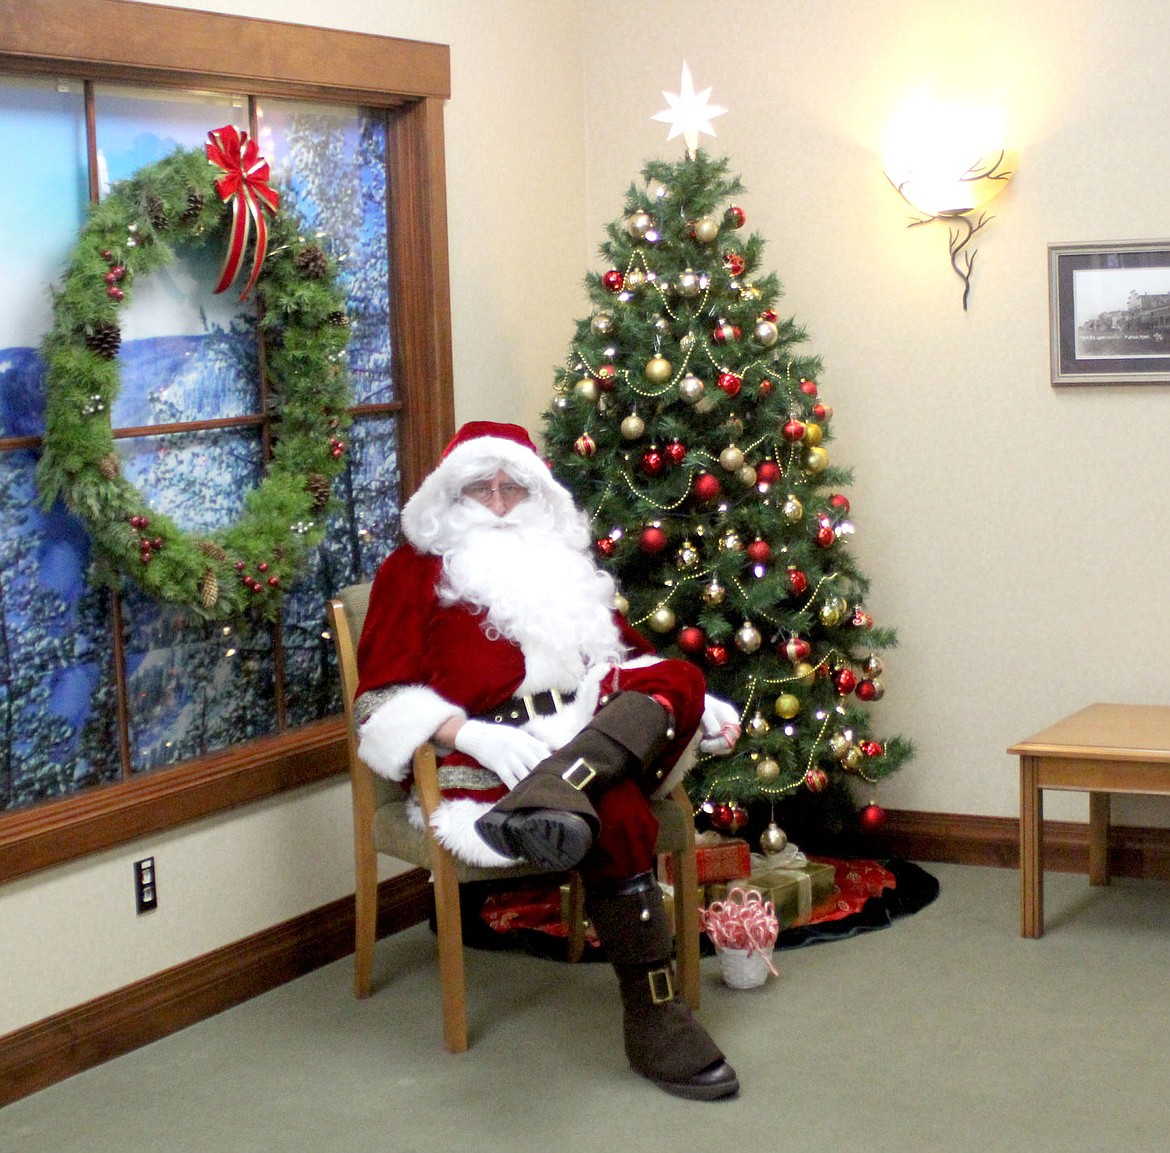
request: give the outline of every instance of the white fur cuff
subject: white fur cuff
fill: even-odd
[[[400,688],[374,710],[360,727],[358,751],[360,757],[378,774],[400,782],[409,777],[413,753],[418,746],[429,740],[444,721],[452,717],[465,718],[463,711],[427,687],[410,685]]]

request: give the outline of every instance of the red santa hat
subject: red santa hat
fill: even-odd
[[[552,513],[556,527],[576,543],[583,544],[587,539],[586,523],[576,508],[568,491],[553,478],[526,429],[516,424],[488,421],[473,421],[463,424],[445,449],[439,464],[426,478],[402,510],[401,523],[405,538],[420,551],[433,553],[445,513],[459,498],[465,486],[475,481],[494,477],[501,470],[541,499]]]

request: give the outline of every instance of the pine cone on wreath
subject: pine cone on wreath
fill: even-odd
[[[187,225],[194,223],[205,206],[205,196],[193,188],[189,188],[186,197],[187,205],[179,218],[180,223]]]
[[[213,608],[218,598],[219,585],[217,576],[213,570],[209,568],[205,572],[199,583],[200,600],[203,608],[209,610]]]
[[[145,198],[145,209],[152,228],[156,231],[165,231],[169,226],[169,220],[164,203],[160,197],[152,193]]]
[[[197,548],[206,556],[211,559],[220,562],[226,560],[228,556],[227,551],[214,542],[207,540],[200,540],[196,542]]]
[[[339,310],[329,313],[328,320],[331,326],[341,328],[348,328],[350,323],[349,319],[345,312]]]
[[[99,471],[106,480],[114,481],[120,474],[120,459],[116,453],[110,453],[103,456],[98,460],[97,465]]]
[[[112,360],[117,356],[120,347],[121,335],[119,326],[114,322],[102,318],[91,325],[87,325],[84,339],[87,347],[97,355],[105,359]]]
[[[305,490],[312,498],[311,510],[315,513],[323,511],[328,505],[331,498],[331,483],[328,477],[319,473],[313,473],[306,478]]]
[[[322,279],[328,272],[328,258],[321,248],[315,245],[308,245],[297,253],[295,260],[296,267],[305,278],[311,280]]]

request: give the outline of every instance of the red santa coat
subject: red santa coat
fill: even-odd
[[[486,714],[517,694],[567,686],[532,682],[521,646],[485,629],[484,617],[467,606],[441,604],[437,595],[442,560],[404,544],[387,558],[374,579],[369,611],[358,646],[359,679],[357,713],[363,719],[359,752],[378,774],[408,782],[413,750],[449,718]],[[577,687],[577,697],[562,715],[530,721],[525,727],[553,747],[559,747],[589,721],[602,694],[624,689],[665,694],[677,702],[676,737],[660,759],[675,768],[661,787],[666,790],[686,772],[684,755],[698,726],[702,705],[701,685],[677,693],[678,661],[659,661],[649,643],[615,613],[615,623],[631,658],[620,667],[596,667]],[[434,829],[446,847],[473,864],[509,864],[485,845],[474,831],[474,820],[506,791],[496,777],[461,753],[450,753],[441,759],[440,783],[444,798]],[[698,675],[693,666],[685,665],[687,674]]]

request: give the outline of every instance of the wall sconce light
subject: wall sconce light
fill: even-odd
[[[921,216],[910,221],[911,228],[938,221],[946,222],[949,232],[949,250],[952,267],[963,283],[963,309],[967,310],[971,275],[977,251],[968,248],[969,242],[993,217],[983,208],[1003,190],[1015,173],[1015,155],[1000,147],[987,148],[974,141],[1001,133],[986,117],[980,119],[920,103],[910,106],[891,127],[891,137],[886,149],[885,172],[892,185]]]

